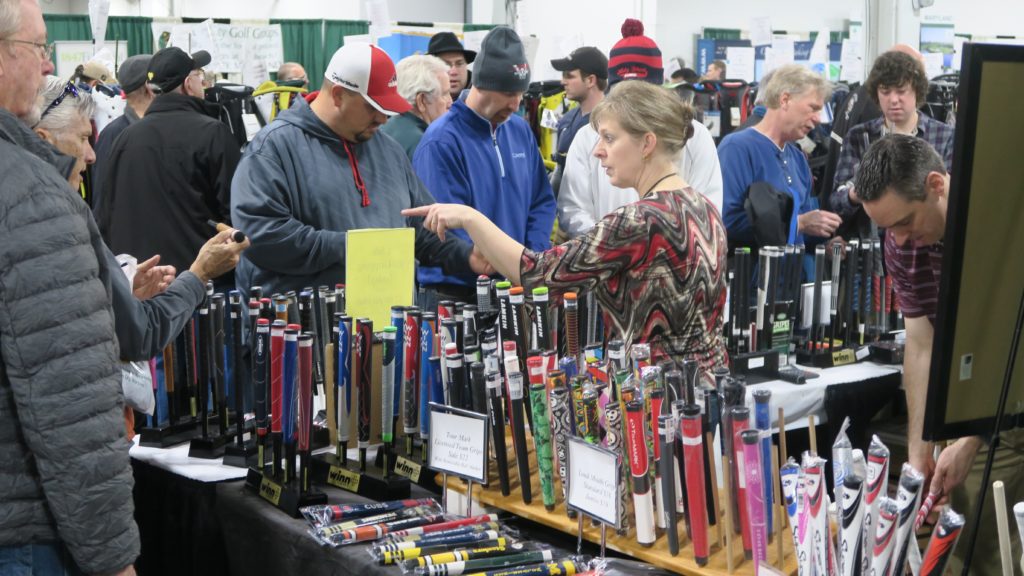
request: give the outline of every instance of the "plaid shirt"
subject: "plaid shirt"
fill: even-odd
[[[854,179],[862,158],[870,145],[887,134],[883,116],[857,125],[850,129],[843,143],[836,171],[830,205],[833,211],[845,220],[853,216],[861,207],[851,203],[845,185]],[[943,159],[947,171],[951,170],[952,166],[954,135],[954,127],[933,119],[919,111],[916,136],[928,142]]]

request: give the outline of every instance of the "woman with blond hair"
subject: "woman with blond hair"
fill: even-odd
[[[593,153],[616,187],[637,189],[641,198],[610,213],[586,233],[544,252],[531,251],[512,239],[474,209],[463,205],[437,204],[402,211],[405,216],[425,216],[424,226],[443,237],[448,229],[465,228],[475,244],[499,273],[528,290],[546,285],[555,297],[567,291],[590,290],[605,312],[606,321],[628,345],[649,343],[653,360],[694,358],[706,373],[727,361],[722,337],[726,282],[726,235],[721,219],[711,200],[688,185],[678,174],[676,159],[692,134],[693,110],[665,89],[643,82],[621,82],[592,113],[591,123],[601,137]]]

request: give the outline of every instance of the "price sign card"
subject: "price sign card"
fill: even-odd
[[[488,475],[488,448],[489,436],[488,419],[486,415],[458,409],[448,406],[430,403],[429,468],[436,471],[454,475],[469,481],[486,483]]]
[[[568,506],[618,529],[620,499],[618,495],[618,487],[620,480],[620,464],[619,455],[596,445],[590,444],[579,438],[569,438],[567,462],[569,477],[567,499]]]

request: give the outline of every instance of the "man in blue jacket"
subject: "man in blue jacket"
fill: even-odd
[[[491,271],[468,243],[453,239],[443,242],[420,226],[422,219],[407,219],[401,216],[402,209],[433,203],[434,199],[413,172],[405,151],[393,138],[376,132],[391,117],[409,110],[411,105],[398,94],[394,64],[383,50],[368,44],[352,43],[337,50],[328,65],[321,90],[308,96],[311,104],[300,98],[259,133],[249,145],[235,173],[231,192],[231,218],[235,226],[249,235],[252,245],[239,262],[236,274],[237,287],[247,296],[251,286],[262,286],[267,294],[344,282],[347,232],[354,229],[416,227],[415,256],[421,263],[469,273]]]
[[[413,168],[438,202],[463,204],[474,207],[513,238],[532,250],[549,249],[556,204],[536,142],[527,122],[516,114],[523,94],[529,86],[530,72],[521,40],[511,28],[499,26],[486,35],[474,64],[474,83],[466,98],[455,103],[446,115],[429,126],[413,157]],[[462,274],[446,274],[437,268],[421,267],[418,272],[419,287],[419,305],[425,310],[435,310],[439,300],[473,301],[474,276]],[[464,230],[452,233],[468,240]]]

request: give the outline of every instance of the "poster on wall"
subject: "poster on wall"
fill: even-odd
[[[928,54],[942,54],[941,61],[941,68],[946,69],[953,69],[953,60],[955,52],[955,29],[952,16],[946,15],[930,14],[923,16],[920,28],[919,50],[925,56],[926,62],[930,60]],[[933,77],[937,74],[933,64],[933,69],[929,71],[929,75]],[[938,63],[938,57],[931,57],[930,62]],[[941,75],[941,70],[937,71]]]
[[[55,74],[61,78],[71,78],[77,66],[95,58],[103,63],[109,69],[113,71],[121,65],[128,56],[128,43],[124,39],[116,42],[108,42],[102,50],[98,50],[97,46],[90,41],[55,41]]]
[[[245,25],[219,24],[209,20],[195,24],[184,24],[169,22],[154,22],[152,26],[155,48],[159,49],[169,46],[177,46],[190,53],[200,50],[206,50],[211,53],[212,60],[208,70],[220,73],[241,73],[247,68],[247,62],[257,62],[268,70],[276,70],[283,61],[283,48],[281,28],[279,24],[261,26],[257,25]]]

